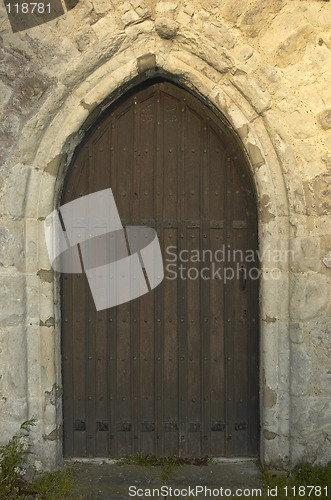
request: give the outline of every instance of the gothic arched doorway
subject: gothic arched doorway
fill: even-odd
[[[64,456],[121,456],[138,452],[145,454],[192,456],[257,456],[258,450],[259,415],[258,396],[258,285],[256,264],[257,232],[256,201],[245,158],[229,128],[201,101],[183,89],[164,81],[151,81],[131,91],[113,105],[94,127],[76,153],[66,180],[61,204],[111,186],[123,226],[145,225],[156,229],[162,249],[166,277],[156,289],[132,301],[107,310],[96,312],[85,275],[62,275],[62,334],[64,430]]]

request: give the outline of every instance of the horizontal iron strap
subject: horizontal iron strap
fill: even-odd
[[[165,220],[157,224],[165,228],[178,228],[180,224],[187,228],[199,228],[203,225],[212,229],[220,229],[224,228],[224,220],[212,220],[208,221],[192,220],[183,221],[173,220]],[[123,227],[132,225],[137,226],[145,226],[155,228],[156,226],[156,220],[151,220],[142,219],[140,220],[122,220]],[[232,228],[236,229],[247,228],[247,220],[232,220]]]

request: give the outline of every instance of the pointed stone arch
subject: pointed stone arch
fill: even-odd
[[[140,81],[160,75],[174,81],[199,97],[221,116],[240,140],[248,160],[257,195],[259,219],[259,244],[263,273],[260,296],[261,340],[261,459],[263,463],[284,463],[290,459],[290,402],[289,327],[290,323],[289,300],[290,286],[289,261],[282,263],[281,278],[276,280],[270,278],[274,265],[266,257],[269,250],[289,251],[289,206],[295,206],[298,213],[305,213],[303,188],[294,172],[295,158],[287,136],[270,109],[271,104],[262,91],[253,93],[254,81],[249,77],[234,73],[229,79],[224,79],[221,72],[219,82],[207,76],[208,63],[194,55],[200,63],[193,67],[170,55],[160,43],[155,52],[145,53],[141,46],[139,58],[134,54],[120,53],[94,70],[91,66],[89,75],[83,75],[73,83],[68,73],[68,88],[60,88],[57,97],[51,96],[28,124],[19,141],[16,157],[28,178],[24,209],[26,224],[26,249],[37,240],[37,257],[27,255],[27,270],[26,291],[27,303],[34,304],[34,311],[26,310],[27,325],[33,317],[41,317],[39,328],[34,327],[33,334],[27,336],[28,358],[39,360],[27,369],[27,400],[29,414],[40,415],[41,432],[35,439],[38,452],[48,466],[59,462],[62,456],[61,433],[62,418],[61,403],[60,309],[58,276],[53,276],[46,254],[43,230],[43,220],[53,209],[58,207],[65,174],[76,147],[97,116],[122,94]],[[32,147],[27,135],[32,126],[37,126],[35,144]],[[40,393],[33,395],[28,387],[34,387],[35,380],[39,380]],[[39,342],[36,354],[32,355],[34,342]],[[40,344],[47,336],[47,348]]]

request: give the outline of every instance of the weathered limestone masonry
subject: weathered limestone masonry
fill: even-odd
[[[266,464],[280,465],[305,460],[326,462],[331,459],[331,325],[330,321],[331,247],[331,136],[331,4],[322,0],[205,0],[201,1],[80,0],[76,7],[52,22],[13,34],[2,3],[0,7],[0,101],[1,123],[0,215],[0,441],[6,441],[26,418],[36,417],[37,425],[33,432],[33,457],[38,467],[53,468],[62,460],[61,375],[59,277],[53,274],[45,247],[42,221],[58,205],[65,173],[75,148],[98,113],[134,84],[156,74],[163,75],[184,85],[211,103],[224,114],[240,137],[247,152],[258,195],[260,250],[293,250],[294,258],[277,263],[282,272],[280,280],[270,280],[270,270],[275,264],[263,258],[264,276],[261,287],[261,460]]]

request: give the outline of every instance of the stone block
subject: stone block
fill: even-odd
[[[121,19],[125,27],[129,26],[131,24],[136,23],[138,22],[140,18],[139,16],[134,9],[131,9],[127,11],[121,16]]]
[[[273,213],[274,206],[273,208],[272,204],[272,200],[271,200],[269,195],[267,194],[263,194],[260,200],[259,207],[260,217],[263,223],[267,223],[271,221],[275,218],[275,213]]]
[[[252,2],[254,0],[249,0],[248,2],[244,2],[240,0],[223,0],[219,5],[221,11],[222,17],[235,24],[240,16],[242,15]]]
[[[263,394],[263,404],[265,408],[271,408],[276,405],[277,399],[277,391],[276,391],[272,389],[268,386],[267,385],[264,387]]]
[[[305,327],[306,334],[310,339],[311,344],[317,369],[321,376],[324,375],[323,381],[320,378],[320,384],[323,382],[323,388],[321,384],[321,389],[325,389],[324,382],[328,379],[328,375],[330,371],[331,361],[331,318],[327,315],[322,315],[308,323]]]
[[[261,149],[255,144],[248,143],[247,145],[248,149],[249,156],[251,160],[254,167],[258,168],[264,164],[265,164],[265,159],[262,154]]]
[[[324,256],[322,260],[323,264],[328,268],[331,268],[331,248],[329,249],[328,249]]]
[[[314,194],[316,202],[318,214],[322,215],[324,214],[331,215],[331,175],[328,173],[320,175],[316,178],[313,184]]]
[[[261,114],[265,111],[271,107],[271,98],[269,94],[263,86],[254,77],[249,75],[235,74],[231,79],[233,84],[242,94],[248,101],[257,113]]]
[[[166,17],[160,17],[156,19],[155,23],[155,27],[157,34],[161,37],[159,38],[168,39],[173,39],[177,34],[179,27],[179,26],[176,20],[170,19]]]
[[[303,395],[307,395],[311,392],[314,381],[314,374],[313,363],[307,347],[304,343],[296,344],[293,343],[291,349],[291,391],[293,395],[298,396]]]
[[[0,302],[1,306],[0,315],[0,326],[17,326],[23,324],[25,315],[25,279],[23,275],[14,272],[10,268],[6,274],[2,273],[0,275]]]
[[[331,28],[331,18],[329,14],[330,12],[330,7],[326,2],[330,0],[323,0],[320,2],[313,2],[309,4],[309,8],[302,10],[302,16],[304,16],[308,22],[314,26],[318,26],[322,31],[330,32]]]
[[[291,64],[293,65],[301,60],[307,46],[314,36],[314,30],[312,26],[308,24],[304,26],[300,26],[283,41],[279,44],[277,51],[277,62],[280,68]]]
[[[241,62],[245,62],[250,59],[253,55],[254,53],[254,49],[249,45],[238,45],[236,48],[236,58],[238,58]]]
[[[8,327],[4,329],[2,344],[2,375],[4,378],[2,390],[3,397],[13,400],[18,400],[26,398],[28,385],[27,372],[28,363],[27,354],[27,347],[26,330],[24,326],[21,327],[15,326],[13,327]]]
[[[29,119],[24,126],[19,136],[18,149],[19,161],[24,164],[29,165],[33,165],[43,170],[50,159],[48,155],[47,159],[41,158],[35,158],[36,154],[44,136],[45,132],[48,128],[54,117],[62,107],[68,94],[68,89],[63,85],[58,82],[55,91],[50,93],[43,101],[43,105],[38,112]],[[49,145],[47,151],[49,156]],[[31,134],[31,130],[33,130],[34,134]]]
[[[293,396],[292,414],[293,428],[292,432],[293,436],[300,437],[303,441],[313,435],[321,435],[322,432],[326,432],[331,433],[331,402],[328,396],[324,397],[308,396],[304,397],[299,395],[300,396]]]
[[[149,69],[151,69],[155,68],[156,64],[156,59],[155,54],[146,54],[137,58],[137,62],[138,72],[141,73],[148,70]]]
[[[92,28],[87,31],[88,30],[82,30],[77,33],[73,38],[79,52],[83,52],[88,49],[89,46],[97,41],[97,37],[94,30]]]
[[[216,96],[215,100],[216,104],[223,112],[235,129],[238,129],[245,125],[250,124],[250,125],[257,119],[258,115],[254,109],[248,101],[242,97],[242,93],[227,81],[224,81],[219,83],[217,87],[213,91],[215,92]]]
[[[152,11],[151,6],[140,0],[131,0],[131,3],[133,7],[141,19],[146,19],[151,17],[152,15]]]
[[[263,270],[271,273],[274,279],[278,279],[281,273],[288,272],[290,263],[293,255],[293,251],[287,247],[290,245],[288,239],[280,237],[278,239],[275,234],[274,237],[265,236],[261,242],[260,248],[258,252],[259,260]]]
[[[280,0],[271,3],[267,0],[259,0],[251,6],[246,4],[245,8],[246,12],[241,19],[240,27],[246,34],[246,36],[254,38],[266,30],[275,16],[275,14],[281,10],[283,6],[284,0]]]
[[[289,329],[290,335],[290,339],[292,343],[296,344],[300,344],[304,342],[303,332],[302,325],[298,323],[290,323],[290,331]]]
[[[28,181],[26,188],[26,194],[24,216],[28,218],[32,218],[36,219],[40,216],[39,211],[40,200],[43,196],[43,192],[41,188],[43,173],[42,171],[36,168],[30,168],[30,171]]]
[[[330,304],[330,291],[327,282],[327,278],[324,274],[293,274],[292,276],[290,304],[291,316],[294,321],[305,321],[314,318],[323,311],[325,311]]]
[[[317,133],[317,130],[314,122],[310,115],[297,110],[295,110],[290,114],[286,116],[286,120],[290,129],[292,135],[299,139],[306,139],[313,136]]]
[[[36,213],[34,219],[38,219],[47,217],[54,208],[55,202],[54,198],[57,193],[56,184],[56,179],[54,176],[44,172],[39,179],[39,195],[38,204],[36,209]],[[32,204],[32,199],[28,201]]]
[[[178,6],[178,2],[166,1],[157,1],[156,4],[156,12],[163,15],[166,14],[175,13]]]
[[[302,168],[303,166],[305,176],[310,179],[316,177],[320,173],[322,166],[322,162],[320,156],[320,149],[316,143],[305,141],[303,142],[299,142],[297,145],[298,150],[302,158]]]
[[[325,372],[327,373],[321,373],[319,377],[319,379],[320,387],[322,391],[331,395],[331,369],[329,369]]]
[[[28,274],[26,277],[26,294],[27,306],[26,304],[27,318],[29,323],[40,324],[40,320],[44,325],[49,318],[54,318],[53,289],[53,278],[50,282],[44,280],[37,274]]]
[[[40,221],[32,219],[26,219],[25,222],[25,270],[27,273],[34,272],[39,269],[38,259],[39,247],[39,231]]]
[[[264,251],[265,241],[268,247],[269,243],[268,242],[276,239],[285,240],[288,242],[287,245],[289,247],[289,223],[288,219],[285,215],[284,217],[276,217],[269,221],[265,223],[262,221],[260,221],[260,229],[259,234],[260,240],[259,244],[262,252]]]
[[[4,220],[0,220],[0,267],[11,267],[16,268],[17,271],[24,271],[25,264],[24,259],[24,222],[20,220],[2,219]]]
[[[296,238],[291,240],[290,245],[293,252],[291,255],[291,268],[293,272],[297,273],[309,271],[319,271],[321,267],[320,248],[320,240],[317,238]]]
[[[331,128],[331,109],[326,109],[328,110],[325,110],[318,115],[318,119],[319,123],[322,128],[322,129],[327,130]]]
[[[43,387],[48,387],[54,385],[56,381],[56,377],[55,370],[56,370],[54,356],[54,328],[45,326],[40,328],[40,349],[41,369],[41,382]]]
[[[276,318],[281,321],[288,321],[288,282],[289,278],[288,273],[283,272],[277,279],[274,279],[270,272],[263,272],[261,277],[260,286],[261,306],[263,313],[263,317]]]
[[[0,199],[0,212],[4,215],[15,217],[23,217],[25,208],[25,203],[26,193],[30,175],[31,175],[31,169],[22,164],[17,164],[8,170],[8,174],[5,191]]]
[[[236,42],[235,38],[226,25],[216,20],[208,24],[208,29],[205,34],[206,38],[211,40],[216,46],[223,47],[227,49],[233,48]]]
[[[195,55],[196,55],[221,74],[224,74],[228,72],[233,68],[234,62],[232,58],[224,48],[216,47],[204,36],[202,36],[195,30],[183,27],[178,34],[178,39],[180,46],[180,48],[190,52]],[[176,70],[175,74],[179,72]]]
[[[192,21],[192,17],[186,13],[184,12],[179,12],[176,18],[176,20],[180,26],[182,25],[187,27],[191,22]]]
[[[292,146],[283,126],[273,114],[269,112],[264,114],[263,118],[265,124],[268,129],[274,148],[281,166],[284,178],[284,182],[287,187],[288,202],[292,208],[292,214],[302,214],[306,215],[306,206],[302,180],[299,174],[296,158]]]
[[[41,376],[42,368],[40,346],[40,326],[36,323],[34,324],[29,324],[26,326],[27,344],[27,370],[28,390],[29,398],[40,398]]]
[[[11,88],[0,81],[0,93],[1,97],[0,108],[0,115],[2,115],[3,114],[13,92],[12,88]]]
[[[18,432],[19,428],[23,421],[27,420],[28,416],[28,408],[27,401],[26,397],[21,399],[17,398],[12,398],[8,393],[8,396],[2,398],[2,403],[0,407],[0,441],[4,444],[15,434]]]
[[[43,67],[43,73],[52,79],[57,79],[61,80],[61,75],[65,75],[67,72],[68,65],[71,65],[73,61],[77,59],[80,54],[73,41],[72,41],[64,34],[61,36],[52,36],[46,33],[43,42],[41,46],[43,51],[43,57],[53,62]],[[40,45],[38,41],[35,42]]]
[[[111,8],[111,2],[110,4],[109,0],[93,0],[93,7],[97,14],[101,14],[103,15],[108,12]]]

